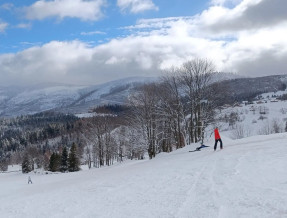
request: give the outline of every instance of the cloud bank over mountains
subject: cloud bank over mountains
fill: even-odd
[[[236,72],[243,75],[258,76],[287,73],[287,42],[286,38],[287,32],[287,0],[215,0],[210,2],[210,7],[198,14],[187,17],[172,17],[149,19],[140,19],[134,26],[125,26],[120,28],[130,34],[111,39],[107,42],[96,46],[76,39],[71,41],[53,41],[18,52],[0,55],[0,75],[2,84],[25,83],[46,81],[53,82],[58,81],[77,84],[87,84],[104,82],[115,79],[131,76],[151,76],[160,75],[163,69],[173,66],[179,66],[185,61],[196,57],[209,59],[213,61],[219,71]],[[78,14],[71,8],[60,7],[66,0],[50,1],[39,1],[26,9],[28,19],[43,19],[49,16],[56,16],[61,19],[67,16],[76,17],[84,21],[99,19],[102,15],[101,7],[106,7],[107,2],[103,0],[92,1],[74,0],[75,7],[82,7],[82,13]],[[118,0],[117,5],[123,12],[136,13],[142,10],[161,10],[151,0]],[[42,7],[46,9],[46,13],[38,13]],[[2,27],[0,22],[0,30],[4,31],[6,27]],[[86,5],[90,10],[85,11]],[[53,11],[53,7],[60,9]]]

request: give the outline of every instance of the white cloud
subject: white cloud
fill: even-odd
[[[3,23],[0,19],[0,33],[6,31],[4,30],[8,27],[8,23],[4,22]]]
[[[81,35],[87,36],[96,35],[104,35],[107,33],[100,31],[94,31],[90,32],[81,32]]]
[[[42,20],[49,17],[56,17],[62,19],[67,17],[74,18],[78,18],[84,21],[94,21],[98,20],[103,16],[102,9],[106,4],[106,0],[88,0],[90,1],[84,0],[56,0],[50,1],[40,0],[28,7],[24,8],[25,13],[27,19],[34,20]]]
[[[285,13],[285,8],[287,8],[287,1],[283,0],[277,0],[275,5],[273,0],[243,0],[235,7],[231,9],[227,7],[216,5],[217,6],[212,6],[202,12],[202,13],[195,16],[185,17],[174,17],[158,19],[145,19],[139,20],[137,24],[133,26],[125,27],[123,28],[132,30],[139,29],[155,29],[162,30],[170,28],[180,21],[184,21],[188,26],[193,36],[196,36],[212,38],[217,38],[220,36],[228,36],[228,37],[236,35],[241,31],[250,31],[265,28],[272,27],[275,25],[279,25],[287,22],[287,13]],[[228,0],[223,0],[222,2],[230,1]]]
[[[230,8],[222,6],[231,1],[226,0],[222,1],[217,1],[218,4],[193,17],[180,17],[157,19],[147,19],[139,20],[135,26],[124,27],[139,35],[147,35],[147,33],[151,35],[174,35],[176,39],[180,39],[180,35],[185,35],[189,38],[205,39],[209,42],[222,42],[222,46],[216,51],[207,48],[206,55],[213,53],[219,69],[228,71],[232,70],[241,73],[250,75],[271,74],[275,72],[279,73],[287,73],[283,67],[285,65],[284,58],[286,54],[287,46],[285,42],[284,36],[286,36],[287,18],[284,8],[287,8],[287,2],[284,0],[278,0],[275,5],[273,0],[254,0],[234,1],[232,3],[239,2],[234,8]],[[262,62],[262,56],[267,57],[267,54],[278,62],[281,60],[283,64],[279,64],[271,71],[267,68],[258,71],[259,67],[251,64],[249,69],[243,67],[245,63],[252,59],[255,64],[260,65],[259,59]],[[199,56],[202,54],[198,52]]]
[[[162,70],[173,65],[180,65],[185,61],[196,57],[209,59],[214,62],[218,70],[231,71],[250,76],[255,76],[287,73],[287,43],[286,39],[287,31],[287,25],[284,13],[280,13],[282,9],[270,6],[270,0],[244,0],[232,9],[222,6],[212,6],[202,13],[192,17],[175,17],[160,19],[146,19],[140,20],[133,26],[123,28],[132,32],[129,36],[115,39],[97,46],[93,46],[79,41],[62,42],[54,41],[41,46],[36,46],[18,53],[0,56],[0,73],[1,83],[12,83],[16,81],[26,82],[35,80],[54,81],[61,81],[69,83],[97,83],[130,76],[150,76],[159,75]],[[260,14],[262,11],[270,20],[265,22]],[[232,21],[237,27],[222,25]],[[244,22],[248,19],[250,23],[246,25],[240,25],[240,21]],[[250,14],[250,11],[257,11],[258,14]],[[271,10],[264,10],[267,6]]]
[[[78,41],[66,42],[53,41],[42,46],[35,46],[15,54],[5,54],[0,56],[0,65],[2,68],[0,71],[0,75],[4,77],[0,82],[4,84],[17,83],[24,83],[48,81],[55,82],[60,80],[68,82],[72,81],[76,82],[76,78],[68,78],[73,76],[70,71],[75,66],[90,59],[93,51],[84,44]],[[81,77],[81,71],[76,77]]]
[[[242,0],[211,0],[211,5],[224,6],[234,6],[240,3]]]
[[[29,29],[33,26],[32,25],[31,23],[21,23],[17,25],[16,24],[16,28],[25,29]]]
[[[134,14],[149,10],[158,10],[158,7],[154,4],[152,0],[117,0],[117,4],[118,6],[121,10],[123,12],[129,11],[130,13],[134,13]]]
[[[44,81],[48,81],[52,82],[61,81],[69,83],[97,83],[119,78],[138,75],[145,76],[154,76],[159,75],[161,70],[174,64],[178,65],[188,58],[194,57],[200,54],[205,56],[205,52],[208,48],[214,51],[218,51],[222,43],[220,42],[211,42],[207,40],[199,39],[193,39],[182,35],[177,42],[172,34],[167,36],[149,36],[145,37],[137,36],[132,36],[121,39],[115,39],[105,44],[94,47],[89,47],[88,45],[78,41],[66,42],[52,42],[39,47],[33,47],[16,54],[4,55],[0,56],[0,74],[2,78],[1,83],[9,84],[16,81],[23,83]]]
[[[11,3],[4,3],[6,4],[2,4],[0,7],[2,9],[6,10],[10,10],[15,6]]]

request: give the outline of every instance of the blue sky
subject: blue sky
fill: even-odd
[[[183,63],[194,58],[206,58],[214,62],[218,71],[232,72],[249,76],[258,76],[287,73],[287,44],[286,40],[287,30],[287,0],[150,0],[43,0],[39,1],[27,0],[0,0],[0,85],[27,84],[45,82],[61,82],[73,84],[95,84],[131,76],[158,76],[163,74],[165,70],[173,66],[178,67]]]
[[[54,40],[67,41],[76,39],[96,45],[97,44],[106,42],[113,38],[119,37],[130,34],[131,31],[123,30],[122,27],[134,25],[139,19],[159,18],[185,16],[191,16],[199,13],[209,6],[209,1],[201,0],[155,0],[153,1],[155,8],[141,11],[137,13],[133,13],[128,10],[122,11],[118,5],[116,0],[106,2],[106,3],[102,8],[102,16],[96,20],[90,20],[84,21],[78,18],[68,17],[60,18],[57,16],[53,16],[40,20],[32,20],[26,17],[25,8],[32,5],[37,1],[29,0],[18,0],[10,1],[0,0],[0,5],[2,5],[0,12],[1,20],[9,24],[4,33],[0,34],[0,39],[1,53],[17,52],[32,46],[30,45],[40,45]],[[18,26],[22,24],[22,28]]]

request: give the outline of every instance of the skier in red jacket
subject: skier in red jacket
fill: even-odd
[[[214,151],[215,151],[217,147],[217,143],[219,140],[220,144],[220,149],[223,149],[223,145],[218,129],[218,127],[216,127],[214,131],[215,140]]]

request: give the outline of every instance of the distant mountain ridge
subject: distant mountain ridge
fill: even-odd
[[[220,82],[219,83],[220,86],[226,89],[224,103],[233,103],[237,101],[238,102],[245,100],[251,100],[257,96],[266,93],[281,91],[285,90],[286,89],[287,81],[287,75],[275,75],[271,76],[268,76],[252,78],[241,78],[231,79]]]
[[[95,106],[106,104],[125,104],[129,95],[135,91],[137,87],[144,84],[158,81],[158,77],[132,77],[113,81],[102,84],[89,86],[83,86],[59,84],[39,84],[34,86],[24,87],[0,87],[0,117],[10,117],[36,113],[50,110],[65,113],[85,113]],[[287,79],[287,75],[273,76],[254,78],[240,78],[239,75],[227,73],[219,73],[217,78],[213,80],[219,82],[221,86],[229,89],[226,99],[227,102],[230,102],[254,96],[254,95],[278,90],[284,88],[284,83],[286,89]]]
[[[133,88],[141,84],[153,82],[158,79],[154,77],[132,77],[119,80],[113,81],[98,85],[90,86],[83,86],[59,84],[41,84],[33,86],[21,87],[0,87],[0,117],[8,117],[15,116],[38,113],[39,112],[50,110],[67,113],[76,113],[87,112],[89,108],[103,104],[123,104],[126,100],[127,97]]]

